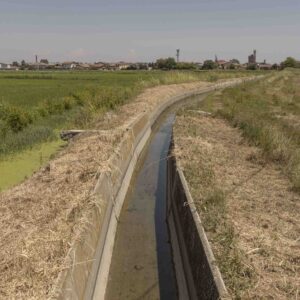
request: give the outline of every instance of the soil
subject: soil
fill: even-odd
[[[174,130],[175,148],[175,153],[182,166],[201,217],[203,213],[200,209],[202,203],[209,190],[216,189],[223,190],[226,196],[225,202],[226,208],[224,217],[232,224],[237,242],[234,246],[243,254],[241,261],[254,273],[251,284],[247,285],[240,294],[241,299],[297,299],[299,295],[300,278],[299,274],[300,260],[300,242],[299,238],[300,230],[300,195],[292,190],[292,185],[278,166],[264,159],[259,149],[248,144],[243,138],[239,130],[230,126],[226,121],[213,117],[190,112],[185,112],[177,116]],[[214,233],[207,231],[208,237],[216,256],[222,257],[220,243],[214,237]],[[229,274],[222,273],[226,284]],[[235,299],[234,291],[230,291]],[[229,257],[223,256],[223,261]]]

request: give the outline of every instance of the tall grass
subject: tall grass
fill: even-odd
[[[55,136],[53,128],[49,127],[37,126],[30,126],[22,131],[14,134],[9,134],[5,136],[0,144],[0,158],[3,158],[3,156],[12,154],[12,153],[20,151],[27,148],[33,147],[35,144],[53,140]]]
[[[238,87],[230,88],[226,89],[221,95],[214,95],[208,98],[202,105],[208,109],[214,112],[218,115],[228,120],[232,125],[241,129],[245,138],[255,145],[261,148],[266,159],[268,159],[281,165],[283,169],[292,182],[295,189],[300,190],[300,121],[300,103],[299,99],[300,93],[300,73],[289,72],[283,74],[276,79],[276,86],[273,81],[266,80],[259,82],[246,83]],[[298,125],[293,121],[299,119]]]

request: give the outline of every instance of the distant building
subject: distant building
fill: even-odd
[[[18,67],[11,65],[13,64],[0,63],[0,70],[18,70]]]
[[[78,70],[86,70],[90,69],[90,64],[84,63],[81,63],[77,64],[75,68]]]
[[[265,59],[264,62],[260,63],[257,64],[258,69],[263,70],[270,70],[272,69],[272,65],[265,62],[267,61]]]
[[[0,63],[0,69],[7,69],[8,64],[4,63]]]
[[[90,65],[90,68],[93,70],[103,70],[107,69],[107,64],[102,62],[97,62],[95,63]]]
[[[50,68],[50,65],[49,64],[41,63],[37,62],[39,63],[32,63],[28,65],[29,70],[45,70]]]
[[[224,64],[228,63],[227,62],[226,60],[219,60],[216,54],[215,57],[215,63],[219,69],[224,69]]]
[[[131,64],[132,63],[128,63],[121,61],[122,62],[118,62],[117,65],[117,69],[122,70],[126,70]]]
[[[40,63],[45,64],[49,64],[49,61],[46,59],[42,59],[41,58]]]
[[[248,64],[256,64],[256,49],[255,51],[254,49],[253,54],[249,55],[248,58]]]
[[[73,62],[63,62],[61,65],[63,69],[74,69],[76,68],[78,64],[77,63],[72,61]]]

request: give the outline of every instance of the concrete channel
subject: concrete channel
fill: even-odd
[[[147,149],[140,159],[137,170],[131,182],[129,190],[120,216],[110,270],[109,278],[106,295],[106,299],[110,300],[115,299],[177,299],[177,290],[175,274],[173,266],[170,241],[166,220],[166,168],[168,151],[171,139],[172,127],[174,115],[170,113],[152,137]]]
[[[172,106],[162,113],[152,127],[152,133],[146,146],[139,158],[120,214],[112,256],[105,296],[105,300],[126,299],[163,299],[167,300],[178,299],[198,299],[197,294],[191,290],[191,283],[187,282],[184,264],[178,242],[177,231],[174,225],[174,216],[167,213],[167,192],[168,182],[167,173],[169,152],[172,139],[172,130],[176,112],[179,108],[201,102],[205,97],[206,93],[200,95],[189,97]],[[102,285],[96,285],[92,299],[98,299],[103,295]],[[178,253],[174,262],[173,251]],[[172,216],[172,220],[168,220],[167,215]],[[170,237],[170,228],[174,234]]]
[[[172,127],[176,110],[183,105],[202,100],[208,92],[238,84],[255,78],[247,78],[218,83],[207,88],[192,90],[164,100],[154,111],[142,114],[131,124],[127,127],[126,132],[115,152],[108,161],[109,169],[100,174],[94,191],[97,201],[89,216],[89,222],[83,227],[79,239],[74,240],[64,263],[72,267],[61,270],[51,294],[51,299],[108,299],[217,299],[227,292],[217,269],[198,215],[195,210],[182,173],[174,163],[167,163],[166,159],[171,141]],[[213,297],[208,298],[198,290],[211,289]],[[170,181],[171,176],[178,184],[173,187]],[[196,282],[202,272],[201,285]],[[173,197],[176,205],[169,204]],[[170,215],[167,225],[166,214]],[[197,253],[203,257],[197,260]],[[179,188],[180,192],[173,194]],[[209,272],[209,277],[204,272]]]

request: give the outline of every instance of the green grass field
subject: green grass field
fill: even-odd
[[[0,94],[0,101],[14,105],[20,105],[25,108],[37,106],[41,101],[50,100],[72,95],[85,89],[97,91],[97,90],[109,87],[121,88],[128,87],[132,87],[138,81],[143,80],[147,80],[153,77],[155,78],[164,76],[162,72],[104,72],[88,71],[90,72],[9,72],[0,72],[0,81],[1,85]]]
[[[246,71],[211,71],[189,72],[183,71],[179,72],[151,71],[130,71],[108,72],[91,71],[53,72],[19,71],[17,72],[0,72],[0,173],[5,175],[5,171],[1,167],[1,163],[15,155],[32,148],[37,149],[38,145],[57,141],[59,137],[59,131],[63,129],[76,128],[88,128],[94,118],[131,100],[145,88],[157,85],[190,82],[199,80],[212,82],[220,79],[247,76],[261,73]],[[33,171],[29,168],[26,174],[28,175]],[[15,168],[12,160],[11,167]],[[4,187],[0,183],[0,189]],[[4,169],[7,170],[7,164]]]
[[[73,126],[82,127],[88,125],[76,120],[82,120],[81,116],[84,115],[84,119],[92,119],[92,112],[98,112],[113,108],[118,105],[125,102],[137,92],[139,82],[148,82],[154,78],[160,79],[164,74],[161,72],[80,72],[0,72],[0,134],[1,138],[0,147],[0,158],[6,155],[31,147],[36,144],[44,142],[49,139],[58,138],[54,131]]]

